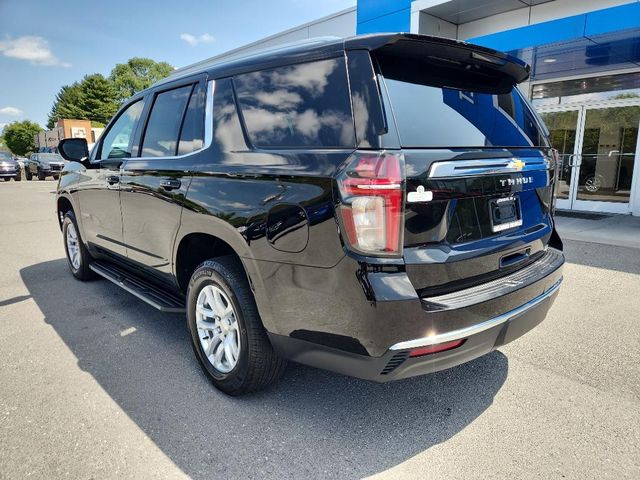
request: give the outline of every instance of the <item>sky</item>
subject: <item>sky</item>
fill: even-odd
[[[0,0],[0,130],[11,121],[30,119],[44,127],[56,95],[62,85],[70,84],[88,74],[97,73],[107,76],[116,63],[123,63],[132,57],[147,57],[157,61],[167,61],[176,69],[355,5],[357,0],[214,0],[202,1],[180,0],[111,0],[107,2],[66,0]]]

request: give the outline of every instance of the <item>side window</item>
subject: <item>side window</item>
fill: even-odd
[[[234,78],[238,102],[252,143],[256,146],[269,148],[288,147],[308,148],[319,147],[355,147],[355,137],[344,57],[299,64],[240,75]]]
[[[132,153],[133,135],[143,107],[143,100],[138,100],[127,108],[118,118],[105,135],[96,159],[100,160],[111,158],[126,158],[130,157]]]
[[[183,123],[178,146],[178,155],[183,155],[193,152],[202,148],[204,143],[204,116],[205,90],[202,85],[196,85],[191,95]]]
[[[157,94],[147,124],[142,145],[141,157],[164,157],[176,155],[181,125],[187,104],[193,88],[193,84]]]
[[[247,149],[234,98],[232,82],[230,78],[225,78],[216,80],[215,87],[215,92],[213,102],[213,123],[212,130],[215,141],[214,143],[220,151],[225,152],[241,151]]]

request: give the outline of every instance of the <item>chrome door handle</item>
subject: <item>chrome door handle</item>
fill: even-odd
[[[177,179],[165,179],[160,181],[160,187],[166,190],[172,190],[179,189],[181,186],[181,181]]]
[[[569,158],[568,166],[571,167],[576,167],[580,166],[581,162],[580,163],[581,157],[580,155],[574,155],[576,154],[572,155]]]

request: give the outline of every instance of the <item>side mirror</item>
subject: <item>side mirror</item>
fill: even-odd
[[[59,153],[65,160],[83,163],[88,159],[89,155],[88,147],[86,139],[82,138],[69,138],[59,141],[58,148]]]

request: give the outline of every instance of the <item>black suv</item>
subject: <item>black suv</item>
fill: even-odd
[[[560,287],[564,257],[552,217],[557,155],[549,146],[546,129],[515,86],[529,76],[528,65],[506,54],[456,41],[410,34],[383,34],[341,39],[314,40],[218,63],[204,62],[182,70],[130,99],[113,119],[90,154],[83,139],[62,140],[59,150],[69,163],[59,181],[57,207],[70,269],[80,281],[99,274],[162,311],[185,312],[195,355],[216,387],[236,395],[266,386],[280,375],[287,359],[361,378],[386,381],[432,372],[469,361],[519,337],[543,320]]]

